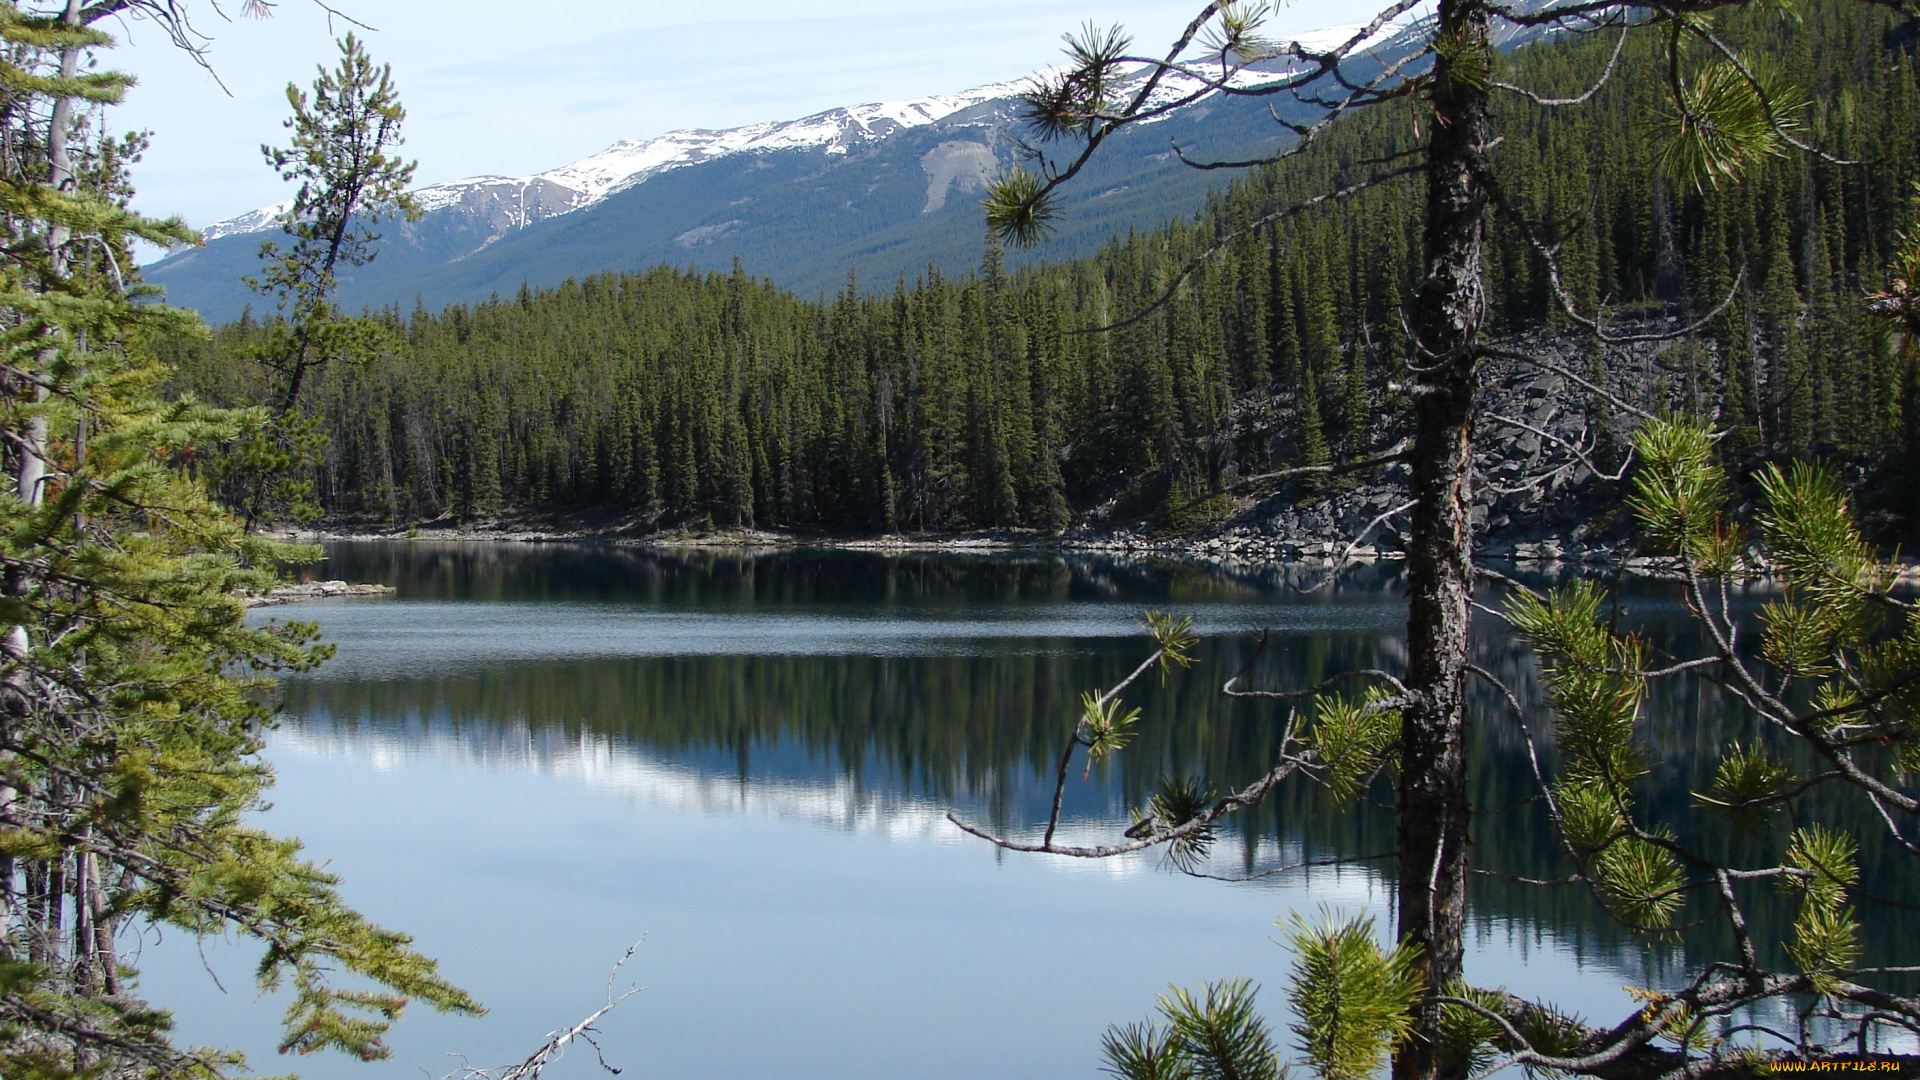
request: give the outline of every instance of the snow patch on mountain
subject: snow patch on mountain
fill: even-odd
[[[422,210],[429,213],[463,207],[477,212],[481,200],[491,209],[520,192],[538,196],[517,200],[526,204],[504,224],[515,227],[582,209],[667,171],[741,153],[820,148],[831,154],[844,154],[857,145],[886,137],[900,130],[932,124],[984,103],[1017,95],[1029,82],[1023,78],[950,94],[896,102],[872,103],[832,109],[794,120],[758,123],[725,130],[680,129],[646,140],[624,139],[596,154],[545,172],[521,176],[481,176],[422,187],[412,194]],[[275,228],[291,206],[291,200],[214,223],[202,231],[206,240]]]
[[[901,131],[954,119],[966,125],[977,121],[959,115],[993,102],[1010,102],[1055,68],[1022,78],[994,83],[951,94],[837,108],[793,120],[758,123],[724,130],[680,129],[649,139],[624,139],[595,154],[548,171],[522,176],[480,176],[422,187],[412,194],[425,213],[453,212],[486,234],[474,250],[541,220],[578,211],[668,171],[738,154],[817,148],[835,156]],[[290,200],[211,224],[202,233],[206,240],[276,229],[292,205]],[[1294,56],[1284,56],[1233,72],[1231,85],[1250,86],[1280,78],[1309,65]],[[1157,106],[1206,91],[1207,82],[1176,72],[1162,79],[1150,102]],[[1364,28],[1356,24],[1320,29],[1298,37],[1301,49],[1314,52],[1329,50],[1350,40]],[[1388,25],[1362,47],[1378,47],[1416,26],[1412,21]],[[942,201],[929,191],[930,205]],[[1132,79],[1145,78],[1144,66]]]
[[[290,199],[215,223],[202,230],[203,240],[211,241],[227,235],[236,235],[262,231],[277,227],[284,216],[292,209],[294,199]]]

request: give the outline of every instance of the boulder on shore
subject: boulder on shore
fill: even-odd
[[[277,586],[262,594],[249,594],[244,597],[248,607],[272,606],[325,598],[360,596],[387,596],[397,592],[393,586],[378,584],[355,584],[340,580],[293,583]]]

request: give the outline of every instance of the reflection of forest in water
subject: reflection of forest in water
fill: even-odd
[[[927,619],[972,621],[966,648],[810,655],[714,650],[675,656],[670,643],[650,642],[647,655],[540,658],[451,666],[452,673],[401,678],[354,675],[352,611],[340,611],[343,670],[287,685],[289,724],[307,734],[413,743],[449,738],[487,757],[525,760],[583,745],[741,786],[797,784],[850,789],[886,812],[952,806],[1014,832],[1045,820],[1053,767],[1083,691],[1117,682],[1148,650],[1127,624],[1141,609],[1198,610],[1214,630],[1279,626],[1260,656],[1250,634],[1219,632],[1204,639],[1194,670],[1139,682],[1126,699],[1144,710],[1136,742],[1083,781],[1077,760],[1065,808],[1070,821],[1118,830],[1163,775],[1201,776],[1217,789],[1243,784],[1273,763],[1285,714],[1270,703],[1223,698],[1221,682],[1252,661],[1254,686],[1300,688],[1352,667],[1402,668],[1395,567],[1363,568],[1326,593],[1301,594],[1288,587],[1318,580],[1312,569],[1031,554],[978,556],[846,553],[686,554],[637,549],[396,544],[335,546],[326,575],[398,583],[406,599],[610,604],[751,619],[833,612],[897,618],[909,635]],[[1656,765],[1641,790],[1646,816],[1706,850],[1736,852],[1757,842],[1697,807],[1688,792],[1706,788],[1723,748],[1757,735],[1708,682],[1686,676],[1657,683],[1643,714]],[[1517,723],[1490,688],[1476,682],[1470,739],[1476,868],[1553,879],[1571,871],[1550,831]],[[1234,874],[1302,860],[1386,852],[1393,848],[1392,780],[1383,777],[1365,802],[1337,809],[1314,784],[1297,781],[1229,827],[1240,842],[1224,846],[1213,872]],[[1577,886],[1540,887],[1476,877],[1473,917],[1547,927],[1578,949],[1612,956],[1640,948]],[[1832,815],[1861,837],[1865,889],[1909,902],[1920,900],[1910,863],[1862,806],[1843,799]],[[1699,645],[1672,588],[1639,581],[1625,586],[1620,618],[1670,654],[1696,655]],[[1490,618],[1478,619],[1476,660],[1519,692],[1537,734],[1550,732],[1533,658]],[[1864,903],[1865,953],[1871,963],[1912,963],[1895,934],[1900,912]],[[1058,637],[1005,636],[993,624],[1082,604],[1076,630]],[[1749,888],[1751,916],[1777,938],[1792,921],[1792,901],[1760,882]],[[1731,945],[1711,929],[1682,937],[1690,954],[1723,956]],[[1791,823],[1779,819],[1765,834],[1773,851]]]

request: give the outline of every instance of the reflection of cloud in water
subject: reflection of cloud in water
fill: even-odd
[[[272,735],[273,752],[320,759],[354,761],[387,773],[417,762],[463,770],[515,772],[546,776],[619,797],[631,805],[695,816],[742,815],[885,837],[890,841],[985,847],[985,842],[965,835],[946,820],[948,805],[865,784],[849,777],[786,778],[730,776],[654,756],[609,737],[516,725],[456,731],[414,728],[394,731],[289,722]],[[1549,997],[1566,1007],[1581,1004],[1608,1014],[1621,985],[1660,986],[1688,967],[1684,954],[1596,955],[1538,921],[1473,917],[1468,935],[1469,969],[1487,984],[1559,986]],[[1316,919],[1318,912],[1367,913],[1381,926],[1391,925],[1393,886],[1373,863],[1314,867],[1240,884],[1289,894],[1279,903]],[[1243,837],[1222,834],[1215,846],[1212,868],[1221,873],[1295,865],[1310,857],[1296,842],[1266,838],[1250,856]],[[1055,872],[1120,878],[1163,872],[1161,852],[1151,851],[1104,859],[1031,856]],[[1112,843],[1123,822],[1083,818],[1063,821],[1057,836],[1066,845]],[[1781,1002],[1769,1002],[1764,1009],[1741,1019],[1785,1030],[1795,1022]],[[1916,1053],[1920,1039],[1889,1032],[1880,1051]],[[1012,829],[1018,839],[1038,841],[1040,829]],[[1568,978],[1584,984],[1574,992]]]
[[[837,656],[979,656],[1032,651],[1035,643],[1138,637],[1140,608],[1111,602],[1019,606],[963,605],[834,611],[760,611],[748,613],[654,610],[628,605],[569,603],[358,602],[310,604],[301,616],[318,618],[341,651],[325,670],[325,677],[413,678],[429,673],[447,674],[538,660],[717,655]],[[1390,633],[1398,628],[1404,615],[1393,604],[1182,604],[1180,613],[1195,616],[1197,631],[1209,635],[1247,634],[1266,629],[1285,634]]]
[[[415,762],[475,771],[507,771],[546,776],[621,797],[632,805],[691,815],[737,814],[882,836],[891,840],[985,847],[987,842],[965,835],[945,818],[949,810],[984,824],[976,806],[956,807],[842,776],[809,778],[729,776],[652,755],[619,741],[585,732],[571,733],[512,725],[490,729],[457,731],[411,728],[401,732],[288,722],[272,736],[272,752],[322,759],[358,761],[385,773]],[[1383,877],[1370,867],[1353,864],[1320,867],[1238,884],[1281,890],[1298,889],[1311,878],[1313,901],[1341,907],[1382,907],[1390,893]],[[1250,859],[1244,837],[1223,834],[1214,845],[1214,864],[1221,868],[1289,866],[1307,858],[1299,844],[1257,839]],[[1057,871],[1121,877],[1162,871],[1163,852],[1156,849],[1105,859],[1033,856]],[[1126,822],[1082,817],[1064,819],[1056,835],[1061,844],[1080,846],[1114,843]],[[1038,825],[1006,829],[1009,838],[1037,843],[1042,830]]]
[[[623,797],[635,805],[699,815],[735,813],[878,834],[901,840],[931,837],[940,843],[955,840],[942,808],[926,800],[866,789],[849,778],[815,781],[756,777],[749,780],[709,773],[680,763],[655,758],[601,736],[509,727],[484,732],[408,731],[404,734],[289,724],[273,735],[273,752],[331,759],[357,759],[380,771],[392,771],[415,761],[462,769],[520,772],[548,776]]]
[[[877,790],[850,777],[793,778],[728,776],[656,757],[607,737],[510,726],[482,732],[409,729],[405,733],[289,723],[272,735],[272,752],[316,758],[357,760],[379,771],[394,771],[414,762],[479,771],[508,771],[548,776],[621,797],[633,805],[692,815],[737,814],[883,836],[891,840],[984,846],[984,842],[965,835],[945,819],[950,806],[892,790]],[[1157,855],[1146,853],[1114,859],[1048,859],[1047,864],[1068,872],[1093,872],[1121,876],[1157,870]],[[1065,821],[1059,837],[1069,843],[1110,842],[1118,827],[1111,821]]]
[[[945,818],[949,811],[985,825],[976,805],[956,807],[842,776],[805,778],[725,775],[651,755],[626,743],[587,732],[570,733],[515,724],[457,731],[416,727],[395,731],[288,722],[273,734],[271,752],[323,759],[359,761],[386,773],[416,762],[465,770],[517,772],[551,777],[624,798],[629,804],[693,815],[737,814],[882,836],[892,840],[986,847],[986,842],[963,833]],[[1384,877],[1370,865],[1355,863],[1316,867],[1232,884],[1284,890],[1298,889],[1310,881],[1314,904],[1384,910],[1391,893]],[[1289,841],[1256,838],[1251,858],[1243,836],[1222,834],[1213,846],[1213,872],[1229,875],[1250,864],[1258,869],[1295,865],[1309,858],[1301,844]],[[1163,871],[1161,850],[1150,850],[1104,859],[1027,855],[1058,871],[1119,877]],[[1085,846],[1115,843],[1126,821],[1080,817],[1064,819],[1055,835],[1062,845]],[[1038,843],[1043,833],[1038,823],[1003,830],[1010,839]]]
[[[986,842],[967,836],[945,819],[949,805],[843,776],[775,777],[756,774],[750,780],[654,755],[616,738],[512,723],[456,729],[427,725],[387,728],[290,721],[272,736],[271,753],[356,763],[387,773],[417,764],[474,772],[510,772],[545,776],[620,799],[628,805],[692,816],[738,815],[877,836],[896,842],[989,852]],[[1651,984],[1646,957],[1584,954],[1550,927],[1479,919],[1469,949],[1490,983],[1523,984],[1530,975],[1556,987],[1557,1000],[1591,1009],[1597,1003],[1610,1011],[1622,983]],[[1392,925],[1392,886],[1373,863],[1318,867],[1235,885],[1195,882],[1195,887],[1256,888],[1273,895],[1275,915],[1293,909],[1315,920],[1323,910],[1341,915],[1366,913],[1381,927]],[[1117,880],[1167,873],[1158,849],[1103,860],[1016,854],[1059,874]],[[1289,865],[1309,857],[1298,843],[1266,837],[1249,860],[1244,838],[1223,833],[1215,845],[1211,866],[1216,873]],[[1113,843],[1125,821],[1082,817],[1064,820],[1057,835],[1064,844]],[[1038,841],[1038,824],[1008,830],[1019,839]],[[984,823],[986,813],[972,800],[957,812]],[[988,775],[979,790],[990,790],[997,778]]]

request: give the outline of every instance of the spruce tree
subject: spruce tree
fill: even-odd
[[[1296,397],[1298,414],[1298,434],[1297,439],[1299,464],[1310,466],[1325,465],[1330,459],[1329,444],[1325,434],[1320,388],[1321,381],[1313,361],[1307,359],[1302,364]],[[1319,486],[1313,483],[1310,488]]]
[[[301,393],[316,370],[333,363],[353,363],[383,352],[389,337],[377,320],[344,318],[334,299],[341,271],[369,263],[376,257],[374,223],[391,215],[417,219],[419,212],[406,189],[416,166],[395,156],[405,115],[388,65],[375,65],[354,33],[338,41],[340,57],[334,69],[321,68],[309,91],[287,85],[289,142],[283,147],[262,146],[263,156],[284,180],[299,184],[282,225],[291,242],[285,250],[270,240],[261,247],[266,269],[250,283],[255,290],[273,298],[285,322],[277,322],[253,356],[272,376],[269,420],[238,458],[232,497],[251,527],[278,509],[309,517],[319,511],[309,503],[310,483],[305,476],[326,441],[315,422],[300,413]]]
[[[1345,372],[1363,351],[1382,434],[1405,421],[1413,387],[1407,304],[1418,270],[1417,201],[1389,184],[1254,228],[1264,202],[1304,199],[1380,146],[1409,146],[1420,126],[1409,112],[1351,109],[1301,152],[1215,197],[1201,219],[1138,232],[1083,260],[1001,271],[983,362],[951,319],[969,285],[937,274],[900,282],[890,303],[844,291],[823,309],[740,274],[647,270],[426,313],[386,328],[408,342],[376,364],[339,366],[308,382],[302,397],[335,442],[308,474],[327,513],[381,518],[390,512],[366,478],[385,475],[364,403],[390,402],[394,481],[407,514],[439,513],[451,453],[466,445],[481,399],[441,388],[494,383],[515,443],[501,448],[502,505],[565,512],[619,495],[606,477],[624,456],[666,467],[688,435],[692,477],[725,472],[725,408],[740,413],[760,524],[860,531],[883,527],[886,477],[897,491],[895,520],[948,529],[992,518],[993,438],[1003,442],[1015,524],[1041,525],[1042,439],[1051,439],[1069,517],[1103,505],[1128,483],[1210,495],[1239,474],[1293,460],[1302,330],[1314,331],[1324,434],[1339,457],[1349,452]],[[1807,191],[1799,163],[1782,159],[1705,191],[1664,180],[1672,237],[1685,257],[1686,296],[1662,299],[1655,259],[1661,244],[1648,117],[1663,109],[1667,65],[1659,40],[1630,35],[1614,76],[1584,109],[1549,108],[1501,91],[1511,121],[1499,151],[1509,200],[1535,222],[1579,223],[1557,239],[1561,277],[1578,312],[1617,299],[1616,328],[1656,309],[1696,319],[1740,288],[1706,330],[1717,352],[1694,386],[1727,416],[1729,453],[1781,448],[1765,274],[1776,218],[1792,263]],[[1804,4],[1799,29],[1751,10],[1725,20],[1732,45],[1778,58],[1795,85],[1826,85],[1884,105],[1826,133],[1835,155],[1873,158],[1871,185],[1853,168],[1816,162],[1811,193],[1826,234],[1828,290],[1814,312],[1781,324],[1803,329],[1808,370],[1832,386],[1834,449],[1868,464],[1866,484],[1880,486],[1899,451],[1898,356],[1860,347],[1872,331],[1853,297],[1880,278],[1914,165],[1891,150],[1920,138],[1913,61],[1888,44],[1894,20],[1832,0]],[[1484,268],[1494,333],[1579,334],[1525,236],[1495,216]],[[234,362],[269,333],[258,321],[167,347],[181,386],[230,405],[271,399],[264,372]],[[1502,81],[1574,94],[1609,62],[1614,41],[1566,34],[1502,57]],[[1112,335],[1084,332],[1136,313],[1201,251],[1230,236],[1213,260],[1202,259],[1173,304]],[[1168,407],[1154,437],[1140,427],[1142,367],[1164,365]],[[696,485],[684,500],[652,488],[662,514],[697,513],[702,499],[731,498]],[[618,419],[623,386],[640,388],[633,420]],[[1310,291],[1323,316],[1303,321],[1294,300]],[[629,451],[611,445],[623,423],[636,435]],[[1153,514],[1153,499],[1115,512]],[[1796,34],[1827,43],[1795,51]],[[699,403],[677,427],[680,400]]]
[[[287,991],[285,1051],[337,1049],[367,1060],[386,1055],[381,1037],[411,998],[469,1013],[480,1008],[409,947],[408,937],[375,926],[341,902],[335,877],[301,856],[299,845],[254,826],[272,775],[258,755],[272,716],[262,697],[272,672],[308,669],[328,656],[309,623],[248,624],[238,593],[274,583],[268,566],[313,555],[251,537],[178,462],[259,422],[262,416],[161,399],[152,339],[198,331],[192,316],[143,301],[124,276],[130,239],[173,245],[193,240],[179,221],[150,221],[128,210],[126,178],[76,119],[77,107],[116,103],[131,81],[87,62],[113,40],[90,24],[126,6],[68,4],[40,13],[0,4],[0,79],[8,88],[1,212],[12,239],[0,261],[5,390],[0,406],[9,484],[0,498],[0,564],[7,568],[0,692],[0,1073],[14,1080],[239,1074],[245,1065],[235,1054],[174,1046],[168,1014],[137,995],[121,928],[164,927],[200,937],[234,935],[266,946],[258,971],[261,989]]]

